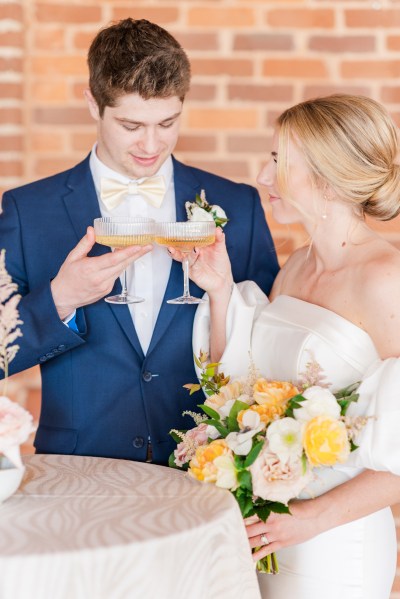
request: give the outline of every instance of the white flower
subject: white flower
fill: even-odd
[[[328,416],[335,419],[340,417],[340,407],[335,397],[328,389],[317,386],[312,386],[305,390],[302,394],[307,400],[301,403],[302,407],[294,410],[293,412],[296,419],[303,422],[307,422],[317,416]]]
[[[230,455],[222,455],[216,458],[215,458],[213,462],[217,469],[217,473],[216,486],[228,489],[233,490],[237,488],[237,477],[236,470],[234,464],[233,457]]]
[[[290,460],[294,460],[300,458],[303,453],[301,424],[293,418],[286,417],[272,422],[269,426],[267,430],[266,436],[269,441],[269,449],[278,456],[279,460],[286,464]]]
[[[261,422],[260,417],[258,413],[250,410],[246,410],[243,415],[242,420],[242,426],[244,427],[241,431],[229,433],[225,439],[230,449],[237,455],[248,455],[252,447],[252,441],[254,436],[259,432],[265,428],[265,424]]]
[[[186,202],[185,204],[188,220],[197,221],[214,221],[212,213],[205,210],[194,203]]]

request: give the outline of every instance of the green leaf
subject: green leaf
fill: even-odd
[[[176,465],[175,462],[175,458],[174,453],[171,453],[168,460],[168,466],[173,468],[178,469],[180,470],[181,468]]]
[[[355,444],[353,440],[350,440],[350,450],[351,452],[357,450],[359,446]]]
[[[220,420],[220,414],[216,411],[210,407],[204,404],[200,404],[199,403],[198,408],[202,409],[203,412],[211,418],[218,421]]]
[[[219,421],[212,419],[211,419],[207,421],[207,424],[215,427],[223,438],[224,438],[228,435],[230,431],[225,427]]]
[[[284,513],[289,514],[290,514],[290,510],[288,506],[280,502],[271,502],[269,506],[270,511],[277,513],[284,514]]]
[[[237,421],[237,417],[239,412],[243,410],[246,410],[250,407],[246,403],[236,400],[232,406],[228,418],[228,426],[230,431],[233,432],[239,431],[239,425]]]
[[[252,490],[252,483],[251,474],[250,472],[246,470],[241,470],[243,471],[238,472],[237,478],[238,478],[239,485],[244,488],[251,492]]]
[[[183,385],[183,387],[189,390],[191,395],[197,391],[198,391],[201,389],[201,385],[199,384],[187,384]]]
[[[195,355],[194,356],[195,363],[198,367],[198,368],[202,369],[203,367],[203,366],[199,358]]]
[[[352,395],[355,390],[359,387],[360,383],[360,381],[358,381],[346,387],[341,389],[334,393],[334,395],[336,399],[340,399],[345,398]]]
[[[247,468],[251,466],[254,462],[258,456],[264,444],[264,441],[260,441],[255,444],[247,456],[244,462],[244,468]]]

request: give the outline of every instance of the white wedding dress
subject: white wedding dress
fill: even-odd
[[[296,382],[312,357],[320,364],[333,391],[357,381],[362,381],[359,400],[349,409],[348,415],[362,414],[376,416],[370,419],[357,440],[359,447],[344,466],[318,469],[314,481],[302,497],[316,496],[353,477],[366,468],[391,471],[400,475],[400,443],[399,439],[400,417],[400,359],[380,360],[372,341],[366,332],[342,317],[322,307],[287,296],[279,296],[271,303],[254,283],[246,282],[234,287],[227,315],[227,346],[221,360],[223,372],[234,377],[246,375],[251,357],[260,374],[268,378]],[[386,508],[369,516],[325,532],[307,542],[278,551],[280,574],[275,576],[263,574],[259,576],[262,597],[266,599],[388,599],[395,574],[397,553],[395,526],[390,508]],[[208,349],[209,329],[208,304],[201,304],[196,313],[193,342],[195,354]]]

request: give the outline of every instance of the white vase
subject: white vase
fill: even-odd
[[[25,467],[15,467],[6,457],[2,456],[0,458],[0,504],[12,495],[19,487],[23,477],[25,471]]]

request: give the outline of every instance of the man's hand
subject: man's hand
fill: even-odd
[[[79,307],[93,303],[106,296],[112,289],[115,281],[127,266],[153,249],[151,245],[141,246],[131,246],[96,257],[87,257],[95,242],[95,236],[93,227],[88,227],[86,234],[69,254],[51,284],[51,288],[54,302],[61,320],[65,319]]]

